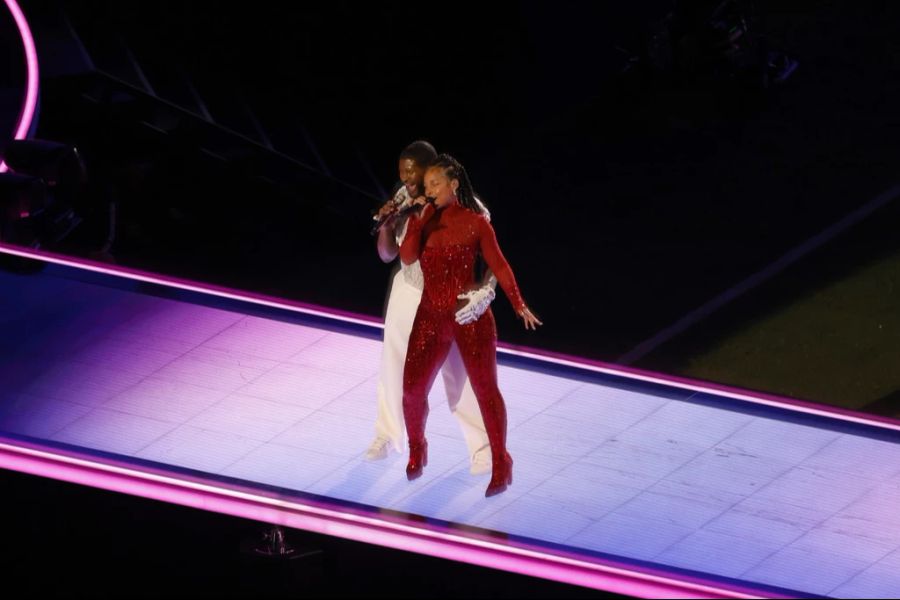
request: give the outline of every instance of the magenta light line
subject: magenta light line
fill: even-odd
[[[36,110],[39,86],[38,58],[33,36],[23,12],[15,0],[4,0],[14,19],[21,35],[26,61],[27,79],[25,99],[17,123],[13,139],[24,139],[30,129]],[[0,161],[0,173],[8,171],[8,167],[4,161]]]
[[[193,281],[150,273],[142,270],[118,266],[113,268],[106,264],[84,259],[74,259],[44,251],[25,249],[0,242],[0,252],[22,257],[139,281],[169,286],[188,291],[202,293],[218,297],[254,303],[260,305],[361,325],[383,328],[383,321],[377,317],[323,307],[309,303],[283,299],[245,291],[241,291],[206,283],[201,284]]]
[[[554,364],[574,367],[604,374],[724,396],[742,401],[892,430],[900,432],[900,420],[766,393],[746,390],[722,384],[713,383],[611,364],[596,360],[523,346],[500,343],[497,350],[505,354],[524,357]],[[44,251],[22,248],[0,243],[0,252],[105,274],[165,285],[181,289],[322,317],[360,325],[383,328],[383,320],[372,316],[232,289],[211,284],[204,284],[120,266],[113,268],[108,265],[84,259],[75,259]]]
[[[507,354],[526,357],[566,366],[572,366],[606,374],[626,377],[636,380],[718,395],[762,405],[772,406],[798,412],[888,429],[900,432],[900,420],[801,400],[786,398],[762,392],[744,390],[723,384],[707,382],[628,367],[624,367],[590,359],[532,348],[503,344],[502,351]]]
[[[272,523],[314,532],[557,581],[632,596],[662,598],[737,598],[786,597],[768,594],[763,596],[756,590],[646,572],[597,560],[590,561],[574,556],[557,555],[529,547],[469,537],[448,530],[437,530],[319,506],[294,500],[281,499],[243,490],[230,489],[202,480],[189,480],[115,464],[108,464],[49,451],[0,442],[0,467],[26,473],[248,519]]]

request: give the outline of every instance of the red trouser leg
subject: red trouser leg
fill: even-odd
[[[422,468],[427,461],[427,452],[425,448],[425,425],[428,413],[428,404],[427,397],[440,367],[447,357],[452,341],[453,327],[453,314],[440,318],[421,304],[415,318],[409,342],[403,376],[403,409],[410,449],[410,459],[407,469],[407,474],[410,479],[420,476]]]
[[[512,461],[506,450],[507,415],[504,401],[497,384],[496,347],[496,326],[492,313],[489,308],[476,322],[464,325],[454,324],[454,336],[456,341],[481,410],[492,453],[493,475],[486,495],[492,495],[502,492],[511,481]]]

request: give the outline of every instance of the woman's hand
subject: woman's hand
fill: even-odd
[[[424,223],[432,218],[436,212],[436,208],[434,202],[428,202],[424,196],[415,199],[414,201],[416,205],[424,206],[419,210],[418,219]]]
[[[523,309],[517,312],[517,316],[523,320],[526,329],[536,330],[537,326],[544,324],[532,313],[528,307],[524,307]]]

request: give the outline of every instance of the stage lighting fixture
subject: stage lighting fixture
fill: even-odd
[[[71,145],[45,140],[15,140],[8,143],[4,155],[4,160],[13,172],[41,178],[46,182],[55,202],[63,202],[73,205],[77,202],[82,187],[86,184],[87,176],[84,164],[77,149]]]
[[[3,239],[10,243],[35,247],[50,246],[66,237],[81,221],[79,203],[84,202],[85,195],[83,191],[87,180],[84,164],[75,146],[47,140],[12,140],[6,146],[3,153],[3,159],[10,169],[3,197]]]
[[[0,173],[0,242],[35,247],[39,245],[36,223],[43,217],[49,203],[46,185],[42,179],[33,176],[10,173]]]

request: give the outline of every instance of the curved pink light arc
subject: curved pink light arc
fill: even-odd
[[[25,98],[19,115],[14,134],[14,139],[25,139],[31,127],[35,114],[38,100],[39,78],[37,51],[32,33],[24,14],[16,0],[4,0],[13,17],[21,35],[26,60],[27,78]],[[0,173],[8,171],[8,166],[0,160]]]

